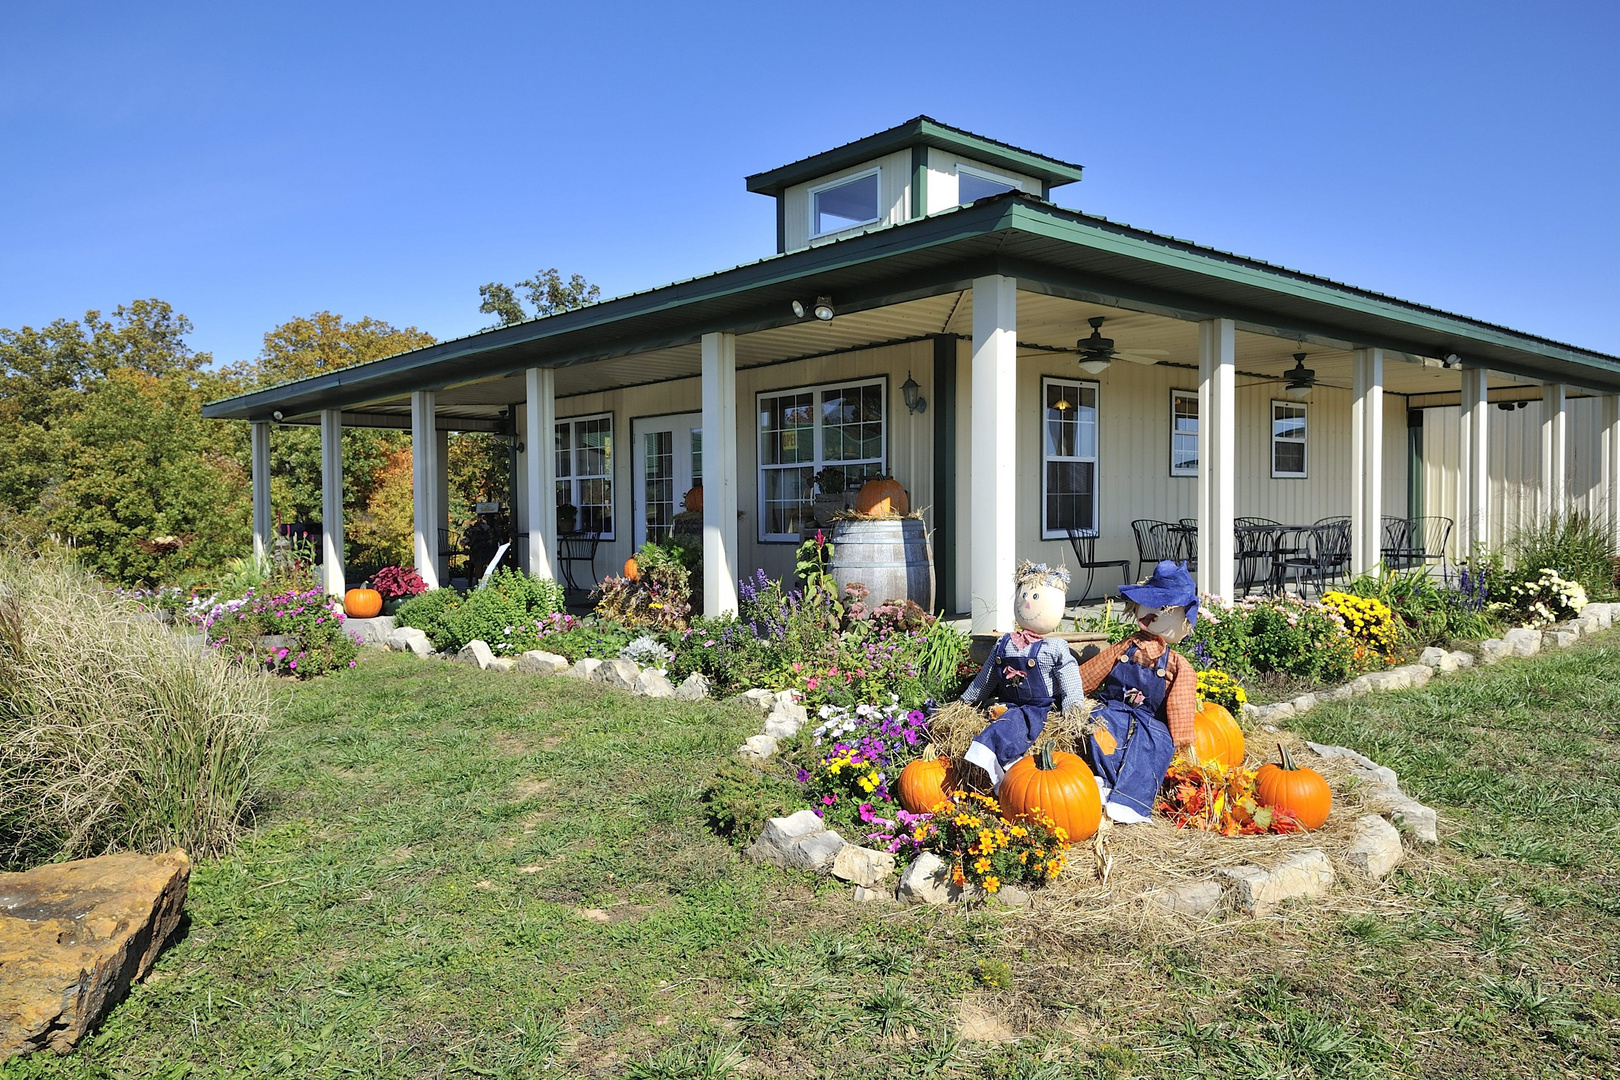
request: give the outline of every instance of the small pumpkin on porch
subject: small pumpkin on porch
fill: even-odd
[[[885,476],[871,479],[865,482],[857,495],[855,509],[860,514],[871,517],[904,517],[909,511],[909,499],[903,486],[893,478]]]
[[[702,484],[698,484],[689,489],[685,494],[683,500],[683,505],[686,511],[702,513],[704,505],[704,496]]]
[[[939,756],[933,745],[929,745],[921,757],[909,762],[901,772],[898,785],[900,801],[907,811],[917,814],[929,813],[949,798],[949,790],[954,787],[954,767],[950,758]]]
[[[638,561],[633,554],[625,562],[623,566],[623,576],[633,582],[639,581],[640,577]]]
[[[1075,843],[1090,837],[1098,828],[1102,811],[1097,783],[1088,765],[1076,755],[1054,750],[1049,740],[1037,746],[1033,754],[1020,759],[1008,769],[999,789],[999,799],[1003,814],[1010,821],[1037,810],[1042,811],[1067,832],[1069,842]]]
[[[1321,826],[1328,817],[1332,803],[1331,791],[1325,779],[1314,769],[1298,766],[1285,746],[1279,745],[1280,763],[1267,763],[1261,766],[1255,777],[1255,790],[1258,800],[1262,805],[1285,811],[1295,818],[1304,829],[1313,830]]]
[[[1245,752],[1245,744],[1242,731],[1228,709],[1217,702],[1202,700],[1197,703],[1194,718],[1194,749],[1200,762],[1218,764],[1226,770],[1243,763]]]
[[[348,590],[344,597],[344,611],[348,617],[365,619],[377,617],[381,612],[383,603],[381,593],[374,589],[362,587]]]

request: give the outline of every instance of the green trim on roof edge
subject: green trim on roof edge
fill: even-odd
[[[900,125],[780,167],[746,177],[748,191],[777,197],[787,188],[909,147],[924,146],[937,148],[1042,180],[1043,191],[1081,179],[1083,167],[946,125],[927,116],[919,116]]]

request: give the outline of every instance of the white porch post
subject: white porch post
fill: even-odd
[[[273,523],[272,519],[270,477],[270,422],[256,421],[251,424],[251,464],[253,555],[255,564],[262,569],[268,567],[271,552]]]
[[[413,556],[416,570],[429,589],[439,588],[439,540],[436,511],[437,495],[433,482],[438,454],[435,396],[433,391],[415,391],[411,396],[413,475]]]
[[[738,612],[738,573],[739,569],[736,382],[734,333],[705,333],[701,340],[702,427],[704,442],[704,614],[711,617]]]
[[[449,574],[448,560],[445,554],[447,544],[440,541],[441,532],[447,534],[449,522],[449,476],[448,472],[449,430],[437,430],[434,440],[435,448],[431,481],[433,497],[433,512],[432,533],[435,539],[435,556],[445,564],[444,584],[448,584]],[[453,539],[448,546],[454,546]]]
[[[346,590],[344,551],[342,440],[341,410],[327,409],[320,412],[320,432],[322,471],[322,585],[327,595],[341,598]]]
[[[1467,558],[1475,547],[1485,547],[1489,541],[1488,371],[1484,369],[1463,369],[1460,410],[1460,468],[1458,498],[1458,532],[1457,559]]]
[[[1357,574],[1372,571],[1382,559],[1383,402],[1383,353],[1381,349],[1360,349],[1353,353],[1352,449],[1352,533],[1351,572]]]
[[[1200,592],[1232,600],[1235,586],[1235,470],[1236,412],[1235,389],[1235,323],[1227,318],[1199,322],[1198,520],[1197,581]]]
[[[1566,406],[1565,386],[1560,382],[1543,385],[1543,409],[1541,429],[1541,484],[1544,495],[1547,518],[1562,517],[1566,511],[1568,479],[1567,471]]]
[[[1620,538],[1620,395],[1609,394],[1603,396],[1601,417],[1602,431],[1602,460],[1600,468],[1601,476],[1603,519],[1611,531],[1611,538]]]
[[[527,401],[525,441],[527,465],[527,520],[528,544],[527,563],[530,575],[543,578],[555,578],[552,557],[556,535],[555,372],[553,368],[530,368],[525,372]]]
[[[1011,602],[1016,555],[1016,501],[1018,440],[1016,436],[1016,278],[994,275],[974,279],[972,289],[972,332],[971,389],[972,415],[968,517],[971,521],[970,582],[971,630],[975,633],[996,633],[1013,629]]]

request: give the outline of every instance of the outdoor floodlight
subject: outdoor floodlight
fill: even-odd
[[[806,309],[803,303],[799,299],[794,299],[791,304],[791,309],[795,317],[802,319],[806,313]]]
[[[284,418],[284,412],[277,410],[272,413],[273,420],[280,423]]]
[[[813,311],[816,318],[824,322],[831,321],[835,315],[830,296],[817,296]]]

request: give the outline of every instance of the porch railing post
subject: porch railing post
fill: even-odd
[[[704,614],[711,617],[738,612],[739,531],[738,526],[737,426],[735,334],[712,332],[701,336],[702,378],[702,426],[704,441]]]
[[[1372,571],[1381,562],[1383,501],[1383,353],[1381,349],[1359,349],[1353,353],[1351,552],[1351,572],[1357,574]]]
[[[320,412],[320,433],[322,472],[322,582],[325,594],[341,598],[346,590],[343,508],[342,416],[339,409],[327,409]]]
[[[527,565],[531,575],[544,578],[555,578],[552,560],[556,539],[555,371],[551,368],[531,368],[526,371],[527,410],[525,438],[527,459],[526,526],[528,537]]]
[[[1485,548],[1489,543],[1489,524],[1488,371],[1484,369],[1463,369],[1462,376],[1459,435],[1461,444],[1458,497],[1458,561],[1466,559],[1475,547]]]
[[[1230,319],[1218,319],[1199,322],[1198,530],[1197,581],[1200,592],[1232,600],[1235,584],[1235,476],[1236,464],[1235,323]]]
[[[1611,532],[1611,540],[1620,540],[1620,394],[1603,395],[1601,416],[1602,430],[1602,451],[1601,476],[1603,520]]]
[[[439,572],[439,522],[444,515],[436,512],[437,493],[433,481],[438,450],[435,396],[433,391],[414,391],[411,396],[413,475],[413,556],[416,569],[429,589],[440,587]]]
[[[1012,630],[1011,602],[1016,555],[1016,500],[1017,478],[1016,396],[1017,356],[1016,327],[1016,278],[993,274],[975,279],[972,286],[971,436],[969,517],[971,521],[970,576],[971,629],[975,633],[994,633]]]
[[[253,556],[255,564],[262,570],[268,567],[271,552],[273,527],[270,480],[270,422],[256,421],[251,424],[251,461]]]
[[[1545,515],[1549,519],[1562,517],[1567,509],[1567,418],[1565,385],[1561,383],[1548,383],[1543,386],[1543,409],[1541,427],[1541,487],[1543,492]]]

